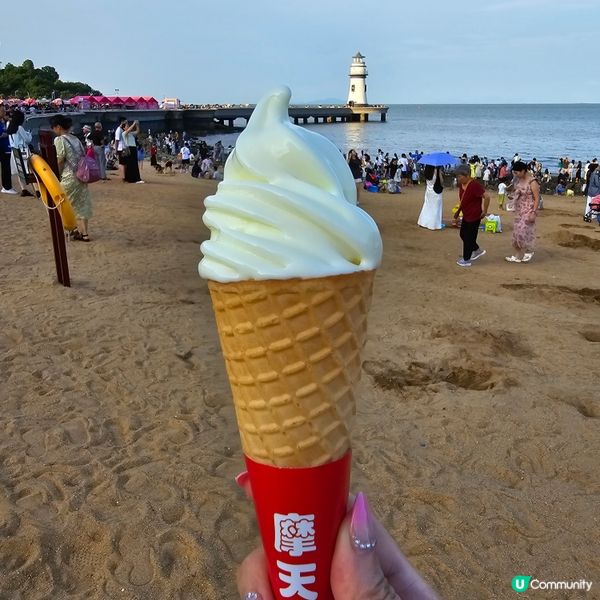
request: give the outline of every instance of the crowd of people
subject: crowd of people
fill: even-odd
[[[477,246],[477,235],[483,220],[487,219],[490,200],[489,189],[497,190],[498,210],[514,211],[513,246],[514,253],[506,258],[509,262],[529,262],[534,254],[535,216],[543,206],[542,191],[548,192],[551,178],[548,170],[535,158],[524,162],[517,152],[511,160],[462,155],[455,165],[441,166],[422,164],[423,152],[391,153],[378,149],[372,158],[368,151],[348,151],[347,161],[357,186],[370,192],[401,193],[403,188],[425,183],[424,202],[417,221],[418,225],[429,230],[443,230],[443,191],[449,181],[458,191],[459,204],[453,209],[454,217],[449,224],[460,228],[464,253],[457,263],[464,268],[486,253]],[[218,142],[211,148],[203,139],[189,137],[186,132],[171,131],[162,133],[142,132],[138,121],[120,117],[118,127],[113,131],[104,131],[101,122],[83,126],[80,138],[71,133],[72,122],[68,115],[58,113],[51,118],[51,126],[57,135],[55,143],[65,185],[69,190],[78,219],[78,229],[72,234],[74,239],[89,241],[89,223],[92,213],[87,184],[78,180],[73,167],[85,152],[96,159],[102,181],[108,179],[107,171],[119,168],[122,182],[143,184],[142,173],[146,156],[150,156],[150,165],[160,172],[177,170],[197,178],[222,180],[224,164],[233,148]],[[600,196],[600,171],[597,160],[576,161],[564,156],[558,162],[558,174],[553,193],[575,195],[575,188],[585,196],[584,217],[588,222],[594,217],[600,222],[600,215],[595,198]],[[25,155],[29,150],[31,136],[23,127],[25,114],[15,107],[8,114],[0,105],[0,166],[2,174],[2,193],[15,194],[11,178],[11,156],[13,148],[20,148]],[[21,186],[23,196],[31,193],[26,186]]]
[[[453,188],[458,188],[458,204],[454,207],[451,225],[460,228],[460,236],[463,242],[463,254],[456,263],[462,267],[471,267],[472,262],[487,253],[477,245],[477,236],[482,224],[490,220],[500,224],[499,216],[487,214],[491,200],[488,192],[493,186],[497,191],[498,209],[515,213],[512,240],[513,253],[505,257],[507,262],[527,263],[534,257],[535,223],[538,212],[543,208],[542,187],[552,181],[549,172],[536,158],[524,162],[517,152],[509,162],[503,157],[490,160],[486,157],[463,155],[459,158],[449,157],[447,165],[428,164],[422,152],[395,154],[385,153],[379,148],[373,159],[368,152],[351,149],[346,158],[357,187],[373,192],[401,193],[404,186],[418,185],[425,180],[424,202],[417,221],[418,226],[431,230],[441,230],[447,226],[443,221],[443,193],[446,180],[451,179]],[[584,220],[590,222],[594,215],[600,226],[600,171],[597,158],[584,162],[561,158],[559,162],[555,194],[576,195],[573,187],[578,186],[584,197]],[[566,184],[571,184],[570,193],[567,192]]]
[[[419,151],[397,154],[378,149],[373,157],[365,151],[350,150],[347,157],[349,165],[356,180],[360,179],[368,191],[386,191],[392,193],[400,192],[402,186],[417,185],[422,182],[424,165],[419,164],[419,159],[423,156],[423,152]],[[583,192],[590,166],[598,162],[596,158],[585,161],[578,161],[565,157],[558,160],[555,177],[538,159],[534,158],[526,162],[528,170],[533,174],[543,188],[558,195],[564,195],[570,188],[575,193]],[[516,152],[512,159],[508,160],[502,156],[495,159],[490,159],[476,155],[469,157],[464,153],[460,158],[460,163],[469,165],[471,177],[481,181],[485,188],[494,187],[509,177],[512,164],[522,159]],[[448,172],[452,169],[444,169]]]

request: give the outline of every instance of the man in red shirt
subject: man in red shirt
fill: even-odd
[[[460,236],[463,241],[463,256],[456,263],[462,267],[470,267],[473,261],[484,255],[486,251],[480,248],[477,242],[477,237],[481,220],[487,213],[490,200],[489,194],[481,184],[470,176],[470,169],[468,165],[460,164],[455,168],[455,174],[459,187],[459,195],[460,205],[453,217],[457,220],[461,212],[463,216],[460,231]]]

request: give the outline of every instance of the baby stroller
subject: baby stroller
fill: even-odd
[[[588,211],[582,219],[586,222],[591,223],[593,218],[596,218],[600,224],[600,195],[592,197],[588,205]]]

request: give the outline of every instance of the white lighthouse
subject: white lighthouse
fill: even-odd
[[[349,74],[350,80],[347,105],[354,106],[367,105],[367,91],[366,78],[368,74],[366,65],[364,61],[364,56],[359,52],[353,56]]]

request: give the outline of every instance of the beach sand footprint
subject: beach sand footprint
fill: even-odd
[[[156,564],[154,555],[136,529],[142,525],[138,523],[136,527],[128,527],[125,531],[115,535],[113,543],[114,552],[108,563],[108,569],[113,578],[119,585],[126,586],[132,585],[137,586],[145,586],[154,580]]]
[[[196,570],[204,561],[197,542],[189,532],[182,529],[171,529],[160,535],[158,542],[158,561],[159,567],[164,577],[171,578],[175,572],[186,573]]]

